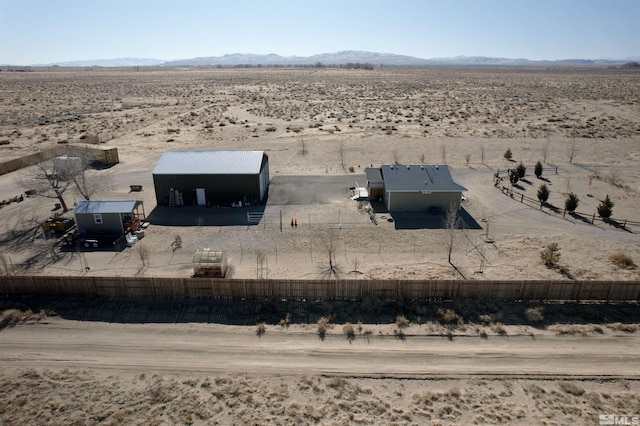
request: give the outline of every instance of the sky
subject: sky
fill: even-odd
[[[640,0],[268,0],[0,0],[0,64],[29,65],[79,60],[108,59],[130,57],[175,60],[237,53],[274,54],[285,56],[305,56],[349,50],[358,50],[414,56],[422,58],[465,56],[483,56],[537,60],[580,59],[621,59],[640,56]]]

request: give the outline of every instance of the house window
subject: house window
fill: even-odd
[[[94,214],[94,220],[95,224],[103,224],[103,221],[102,214]]]

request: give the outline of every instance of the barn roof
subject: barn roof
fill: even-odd
[[[429,191],[438,192],[460,192],[468,190],[454,181],[454,180],[447,165],[382,165],[381,170],[384,181],[386,191],[404,192]]]
[[[163,153],[152,173],[154,175],[166,175],[164,174],[185,175],[216,174],[259,174],[262,166],[264,151],[170,151]]]
[[[74,214],[113,213],[132,213],[137,207],[143,203],[142,201],[138,200],[81,200],[74,210]]]

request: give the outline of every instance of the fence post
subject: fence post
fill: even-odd
[[[558,168],[556,165],[555,169],[555,173],[557,176],[558,172]]]
[[[591,224],[594,224],[595,218],[595,211],[594,214],[593,213]]]
[[[521,194],[521,203],[523,203],[524,194]]]

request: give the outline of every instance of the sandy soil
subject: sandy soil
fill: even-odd
[[[0,401],[0,417],[5,425],[34,421],[40,424],[434,424],[598,424],[599,414],[636,415],[640,410],[637,349],[639,335],[609,329],[584,336],[558,336],[554,331],[508,326],[502,335],[490,331],[485,339],[459,332],[449,339],[434,333],[431,325],[409,325],[402,340],[393,332],[394,325],[368,325],[348,340],[339,325],[330,328],[322,340],[313,325],[267,326],[263,334],[257,334],[257,328],[206,324],[145,325],[90,323],[47,318],[40,322],[18,325],[0,333],[0,377],[4,394]]]
[[[206,214],[193,213],[193,227],[151,225],[141,243],[122,252],[60,252],[57,241],[46,239],[36,225],[50,215],[54,200],[34,196],[0,208],[0,271],[7,274],[191,276],[193,251],[203,245],[227,250],[233,277],[321,278],[327,272],[326,242],[334,241],[340,278],[595,279],[637,280],[638,269],[615,266],[608,257],[620,252],[638,263],[640,248],[637,225],[623,228],[588,220],[606,194],[614,200],[614,219],[640,221],[640,103],[640,74],[629,69],[459,69],[350,71],[324,70],[243,70],[207,69],[173,70],[48,70],[30,73],[0,73],[0,158],[11,159],[62,143],[87,142],[96,134],[104,147],[118,147],[121,163],[107,170],[93,170],[89,175],[102,183],[96,198],[142,198],[148,215],[155,209],[151,171],[164,149],[260,149],[269,154],[272,176],[344,176],[360,182],[364,166],[391,163],[447,163],[458,181],[469,189],[464,207],[468,229],[456,231],[452,261],[460,273],[447,264],[446,235],[438,223],[419,229],[400,229],[381,212],[375,226],[347,196],[346,187],[321,203],[268,204],[259,226],[206,226]],[[347,340],[340,322],[319,339],[316,324],[267,325],[260,336],[255,326],[208,324],[130,324],[76,321],[46,316],[0,330],[0,420],[6,424],[552,424],[598,424],[598,414],[638,415],[640,411],[636,324],[611,325],[604,317],[599,324],[549,324],[540,328],[495,323],[481,328],[468,324],[450,329],[435,323],[413,323],[399,334],[395,324],[365,324]],[[539,185],[546,182],[559,213],[510,198],[493,186],[493,174],[523,162],[528,174],[518,191],[534,198]],[[22,194],[37,171],[27,169],[0,177],[1,199]],[[561,259],[557,268],[546,268],[540,261],[539,251],[554,241],[561,247]],[[561,210],[568,192],[579,195],[581,217],[563,216]],[[298,230],[279,226],[280,211],[285,218],[298,217]],[[544,182],[532,175],[536,160],[545,163]],[[64,194],[70,205],[81,198],[71,190]],[[183,248],[174,251],[170,243],[180,234]],[[142,193],[129,193],[129,184],[143,184]],[[511,148],[515,163],[502,157]]]

